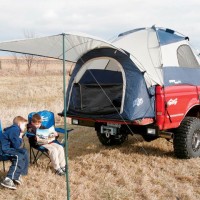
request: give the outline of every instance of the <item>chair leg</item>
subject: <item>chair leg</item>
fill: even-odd
[[[38,163],[37,162],[42,155],[44,155],[48,158],[50,159],[48,153],[49,152],[41,151],[40,151],[36,149],[36,152],[35,152],[33,147],[30,146],[30,164],[35,164],[35,162],[38,167]]]
[[[36,159],[37,157],[37,153],[36,156],[34,150],[30,145],[30,164],[34,164],[36,162],[37,165]]]
[[[5,173],[5,161],[3,159],[3,169]]]
[[[33,163],[36,163],[37,165],[37,162],[42,155],[46,156],[48,159],[49,157],[48,153],[44,152],[37,151],[36,155],[35,153],[34,155],[34,159]]]
[[[37,163],[35,164],[38,165],[37,160],[38,160],[40,156],[38,158],[39,151],[37,151],[36,155],[33,149],[32,149],[34,160],[33,159],[33,164]]]
[[[30,145],[30,151],[29,149],[30,153],[29,151],[30,156],[29,154],[30,163],[31,165],[32,161],[32,154],[31,156],[32,152],[31,154],[32,147]]]

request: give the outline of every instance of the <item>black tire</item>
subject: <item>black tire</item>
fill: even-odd
[[[121,145],[128,137],[128,135],[126,134],[122,134],[112,135],[106,136],[106,134],[102,133],[98,130],[97,133],[98,138],[101,143],[106,146]]]
[[[175,156],[179,158],[187,159],[192,158],[199,157],[200,155],[200,119],[193,117],[186,117],[182,122],[179,128],[176,129],[174,135],[173,143]]]

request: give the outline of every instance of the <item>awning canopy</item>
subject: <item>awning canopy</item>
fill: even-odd
[[[36,38],[32,38],[21,40],[2,42],[0,44],[0,50],[3,51],[15,52],[18,53],[34,55],[52,58],[59,59],[63,60],[63,35],[65,38],[65,55],[66,61],[75,62],[83,55],[89,51],[93,49],[105,47],[109,47],[120,51],[123,51],[112,44],[108,42],[93,36],[81,33],[62,33],[64,34],[60,34],[51,36]]]

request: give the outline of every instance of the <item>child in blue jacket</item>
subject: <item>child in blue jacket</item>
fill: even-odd
[[[13,125],[9,127],[4,129],[4,132],[1,139],[2,149],[3,153],[5,153],[11,155],[12,157],[11,162],[12,160],[12,164],[10,167],[6,177],[1,183],[1,185],[7,188],[12,189],[16,189],[15,183],[16,184],[21,185],[22,183],[21,175],[27,175],[28,171],[28,154],[26,149],[25,148],[21,148],[23,132],[25,131],[27,120],[20,116],[16,116],[13,121]]]

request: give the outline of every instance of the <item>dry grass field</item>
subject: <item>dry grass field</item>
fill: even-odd
[[[200,200],[200,158],[196,159],[184,160],[176,159],[173,154],[173,148],[171,143],[163,139],[159,139],[149,143],[144,141],[140,136],[130,136],[128,141],[118,147],[105,147],[101,145],[96,136],[94,129],[74,126],[74,131],[69,134],[69,168],[70,194],[72,200],[173,200]],[[47,109],[53,111],[55,114],[63,110],[62,83],[62,75],[20,75],[16,73],[10,74],[6,74],[0,71],[0,117],[4,127],[10,125],[14,116],[19,115],[27,117],[29,112]],[[58,177],[51,171],[51,167],[46,158],[39,159],[39,166],[33,165],[29,166],[29,172],[28,176],[24,177],[24,184],[15,191],[10,190],[0,187],[0,200],[61,200],[66,199],[66,186],[65,177]],[[0,166],[0,181],[7,175],[2,170],[2,166]],[[63,121],[56,115],[56,121],[57,125],[62,125]],[[6,170],[8,170],[10,163],[6,162]],[[25,137],[25,142],[28,149],[27,139]]]

